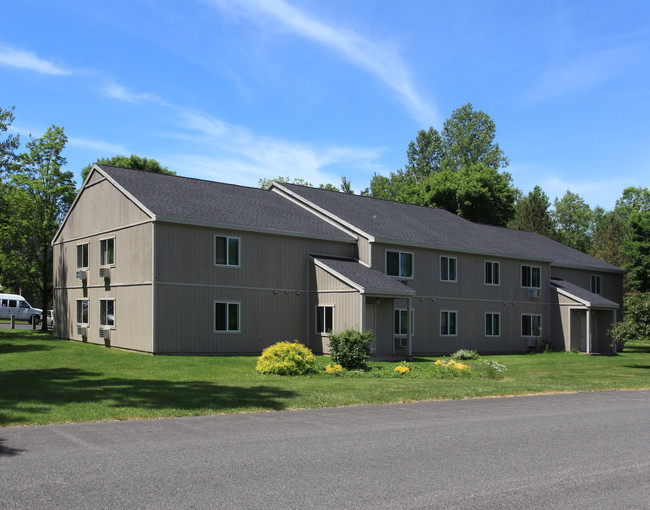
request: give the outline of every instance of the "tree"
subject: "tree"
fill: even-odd
[[[619,267],[626,267],[627,261],[622,251],[622,246],[628,236],[629,230],[628,223],[624,217],[615,210],[604,213],[597,219],[595,229],[591,251],[591,255]]]
[[[572,248],[576,249],[585,253],[589,253],[591,248],[594,225],[594,213],[586,202],[578,195],[567,190],[564,196],[560,199],[556,198],[554,202],[555,209],[552,214],[555,230],[555,239],[560,242]]]
[[[475,111],[469,103],[453,111],[450,117],[445,121],[441,133],[432,127],[418,132],[415,140],[409,143],[407,151],[407,163],[404,168],[392,173],[387,177],[375,174],[366,193],[376,198],[392,200],[419,205],[437,206],[485,223],[495,222],[499,225],[505,225],[513,216],[516,191],[512,186],[510,174],[498,172],[510,163],[498,144],[494,142],[496,134],[495,123],[485,112]],[[493,214],[478,214],[478,210],[486,212],[495,204],[499,209]],[[469,176],[472,171],[479,172],[474,176]],[[503,203],[504,199],[511,202]]]
[[[616,343],[622,347],[628,341],[646,341],[650,340],[650,293],[633,292],[625,296],[624,301],[624,314],[623,321],[615,325],[610,332]]]
[[[650,210],[646,210],[631,213],[628,224],[629,233],[622,245],[622,253],[626,260],[625,268],[627,271],[626,279],[627,288],[632,291],[639,292],[646,292],[650,291]]]
[[[18,162],[12,171],[7,186],[7,199],[11,212],[10,220],[0,228],[0,241],[3,270],[10,272],[23,288],[30,290],[42,303],[44,309],[51,302],[53,278],[53,263],[51,242],[63,218],[75,197],[75,185],[72,172],[61,171],[67,160],[61,155],[67,141],[63,128],[52,125],[41,138],[31,139],[27,146],[27,152],[20,155]],[[42,329],[47,330],[47,321],[43,321]]]
[[[15,161],[15,152],[19,147],[19,135],[9,134],[4,140],[0,138],[0,182],[3,178],[3,175],[8,171],[10,167]],[[0,108],[0,134],[7,132],[14,120],[14,116],[13,114],[14,106],[9,109],[4,109]]]
[[[156,173],[172,175],[176,175],[176,172],[170,170],[166,167],[164,167],[156,160],[138,156],[133,154],[130,156],[117,155],[110,158],[100,158],[95,163],[138,170],[152,173]],[[81,173],[82,181],[86,181],[85,180],[94,165],[90,164],[83,168]]]
[[[510,185],[510,175],[478,163],[454,171],[447,169],[434,173],[426,179],[424,186],[426,193],[426,205],[447,210],[471,221],[501,226],[505,226],[513,217],[515,212],[514,205],[516,190]]]
[[[515,206],[515,216],[508,226],[514,229],[536,232],[542,235],[549,237],[553,237],[553,222],[549,210],[551,204],[548,197],[542,190],[540,186],[535,186],[534,190],[529,192],[527,196],[523,196],[518,199]]]
[[[650,190],[647,188],[629,187],[624,189],[621,198],[617,200],[615,207],[615,211],[627,221],[633,212],[650,211]]]
[[[289,177],[284,177],[280,176],[272,179],[261,178],[258,182],[260,188],[267,188],[272,182],[287,183],[305,186],[309,186],[310,187],[314,185],[300,178],[296,178],[292,179]]]

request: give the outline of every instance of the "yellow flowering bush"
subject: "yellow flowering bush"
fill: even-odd
[[[434,361],[434,365],[441,373],[441,375],[468,375],[471,371],[471,367],[468,365],[452,359],[448,361],[440,360]]]
[[[311,370],[316,360],[315,356],[310,349],[297,341],[291,342],[283,341],[285,342],[279,342],[263,350],[262,354],[258,359],[256,370],[263,374],[294,375],[300,375],[305,374]]]
[[[394,371],[399,373],[402,375],[403,375],[410,372],[410,368],[409,367],[400,365],[395,368]]]
[[[325,369],[328,374],[333,374],[342,373],[342,366],[338,364],[328,364]]]

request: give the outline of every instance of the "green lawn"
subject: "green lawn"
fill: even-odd
[[[409,364],[413,369],[410,375],[400,376],[392,371],[398,363],[371,363],[371,372],[337,376],[323,372],[329,358],[318,357],[318,373],[298,377],[264,376],[255,372],[256,357],[181,357],[149,356],[92,345],[53,339],[50,334],[26,330],[1,330],[0,335],[0,426],[178,416],[336,406],[438,399],[448,399],[536,393],[650,388],[650,344],[628,344],[624,352],[616,356],[590,356],[568,353],[485,356],[481,360],[495,360],[508,366],[502,380],[480,378],[478,361],[471,362],[475,376],[468,378],[430,378],[426,371],[436,358],[418,358]]]

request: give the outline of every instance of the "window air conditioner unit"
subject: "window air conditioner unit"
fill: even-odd
[[[408,346],[408,339],[406,338],[395,338],[395,348],[407,348]]]
[[[541,294],[541,289],[534,289],[530,288],[532,289],[528,289],[528,297],[531,298],[540,298]]]
[[[77,329],[77,334],[83,336],[83,337],[87,336],[87,328],[84,326],[78,326]]]
[[[99,270],[99,274],[100,278],[110,278],[110,268],[106,267],[104,268],[100,268]]]
[[[99,337],[105,339],[110,339],[110,329],[100,328],[99,331]]]
[[[80,271],[76,271],[75,277],[77,278],[75,279],[86,280],[87,280],[87,272],[84,270],[78,270]]]
[[[528,337],[527,339],[527,343],[528,347],[536,347],[537,345],[537,338],[532,337]]]

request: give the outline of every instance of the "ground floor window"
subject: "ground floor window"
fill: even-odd
[[[406,309],[395,309],[394,312],[394,335],[408,335],[408,331],[410,328],[410,334],[413,335],[414,333],[414,310],[411,310],[410,325],[409,329],[408,312]]]
[[[76,301],[76,320],[77,324],[83,325],[87,325],[89,322],[89,299],[80,299]]]
[[[500,336],[500,313],[495,313],[489,312],[485,314],[485,336]]]
[[[240,332],[240,304],[231,302],[215,302],[215,332]]]
[[[529,314],[522,314],[522,336],[527,337],[537,337],[541,336],[541,321],[542,319],[541,315]]]
[[[441,311],[440,328],[440,334],[443,336],[457,336],[457,311]]]
[[[100,326],[107,327],[115,327],[115,299],[100,299]]]
[[[333,330],[333,318],[334,306],[318,306],[316,312],[316,333],[326,333]]]

